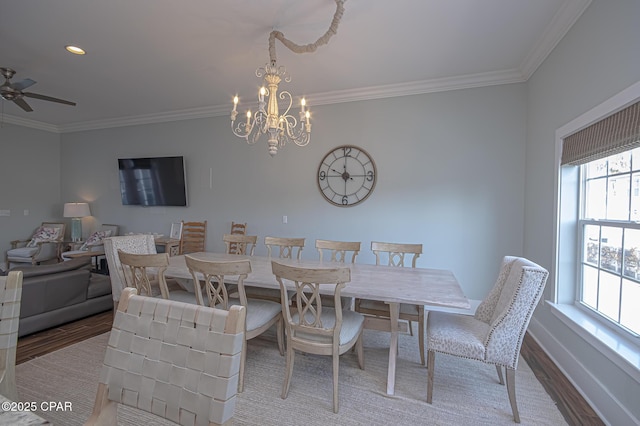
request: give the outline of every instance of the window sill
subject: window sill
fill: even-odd
[[[640,347],[634,342],[619,335],[608,328],[573,305],[565,304],[558,304],[546,302],[554,315],[597,350],[637,381],[640,382]]]

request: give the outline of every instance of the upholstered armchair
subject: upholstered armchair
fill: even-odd
[[[31,238],[26,240],[15,240],[10,242],[12,248],[6,252],[6,260],[7,268],[11,268],[11,263],[26,263],[36,265],[49,260],[59,260],[62,243],[64,238],[65,228],[65,223],[43,222],[41,226],[37,228]]]
[[[62,252],[61,256],[63,260],[70,260],[69,255],[91,251],[104,251],[104,239],[109,237],[118,236],[119,226],[110,224],[102,224],[100,229],[92,233],[86,241],[76,249]]]
[[[427,325],[427,365],[428,371],[427,402],[432,403],[435,357],[436,352],[472,359],[495,365],[500,384],[504,384],[502,369],[506,370],[506,382],[508,394],[515,422],[520,422],[515,393],[515,372],[517,368],[522,342],[530,320],[543,292],[548,275],[547,270],[524,258],[506,256],[503,261],[497,281],[487,297],[478,307],[474,316],[432,311],[428,312]]]

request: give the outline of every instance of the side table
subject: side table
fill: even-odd
[[[164,251],[170,255],[168,256],[176,256],[179,254],[180,240],[163,237],[160,237],[155,239],[156,246],[164,247]]]

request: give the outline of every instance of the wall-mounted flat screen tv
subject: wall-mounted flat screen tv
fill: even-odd
[[[187,206],[187,197],[184,160],[182,156],[167,157],[127,158],[118,160],[121,197],[123,205],[162,206]]]

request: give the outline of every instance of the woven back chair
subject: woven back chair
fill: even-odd
[[[11,271],[8,275],[0,278],[0,394],[5,396],[14,401],[19,401],[15,380],[15,373],[16,351],[17,344],[21,301],[23,276],[23,271]]]
[[[180,424],[229,424],[234,414],[245,324],[245,307],[235,306],[228,311],[163,299],[138,296],[134,288],[126,288],[122,293],[114,321],[100,376],[93,412],[86,425],[117,425],[117,404],[122,404],[146,411]]]

